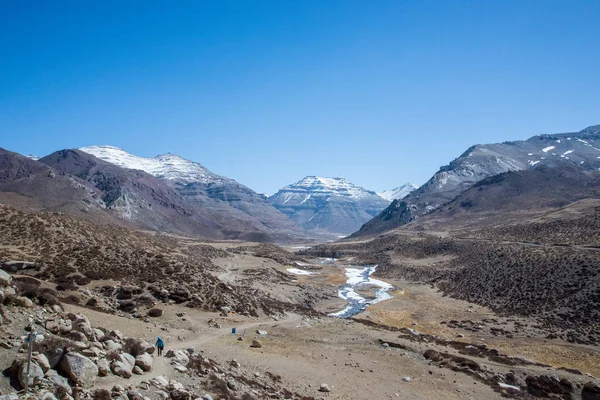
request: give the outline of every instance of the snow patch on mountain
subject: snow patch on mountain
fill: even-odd
[[[401,199],[413,191],[419,188],[419,186],[409,182],[393,189],[385,190],[381,192],[377,192],[378,195],[384,199],[390,201],[390,202],[396,199]]]
[[[170,153],[150,158],[141,157],[133,155],[119,148],[112,146],[89,146],[78,149],[98,158],[124,168],[140,170],[144,171],[161,179],[186,183],[199,182],[206,183],[226,181],[229,179],[213,173],[200,164]]]
[[[312,196],[326,196],[333,195],[358,199],[375,195],[376,193],[355,185],[343,178],[329,178],[314,176],[308,176],[293,184],[287,186],[281,189],[285,197],[283,202],[286,203],[294,197],[296,193],[301,193],[303,198],[299,203],[304,203]]]

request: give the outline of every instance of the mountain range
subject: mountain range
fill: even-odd
[[[375,235],[402,226],[432,213],[484,179],[510,172],[524,171],[543,167],[561,169],[574,165],[579,169],[592,172],[600,170],[600,125],[594,125],[579,132],[569,133],[536,135],[525,141],[516,141],[472,146],[448,165],[441,167],[428,182],[402,199],[393,201],[386,209],[364,225],[353,235],[357,237]],[[503,200],[510,203],[513,198],[507,197]],[[523,190],[533,194],[529,189],[523,187]]]

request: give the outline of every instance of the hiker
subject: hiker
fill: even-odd
[[[164,348],[164,342],[163,340],[159,335],[156,342],[156,346],[158,351],[158,356],[161,356]]]

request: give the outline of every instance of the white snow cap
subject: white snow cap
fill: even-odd
[[[83,147],[79,149],[100,159],[125,168],[141,170],[162,179],[171,180],[177,180],[185,183],[196,182],[201,182],[206,183],[210,182],[223,181],[228,179],[211,172],[199,163],[193,162],[176,155],[168,153],[151,158],[138,157],[127,152],[117,147],[105,145],[106,146],[95,146]]]
[[[386,200],[390,201],[390,202],[396,199],[401,199],[405,197],[410,193],[415,190],[419,188],[419,186],[409,182],[393,189],[386,190],[376,193],[381,197]]]

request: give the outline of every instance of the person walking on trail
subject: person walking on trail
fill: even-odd
[[[163,340],[159,335],[156,342],[157,352],[158,350],[158,356],[161,356],[164,348],[164,342]]]

